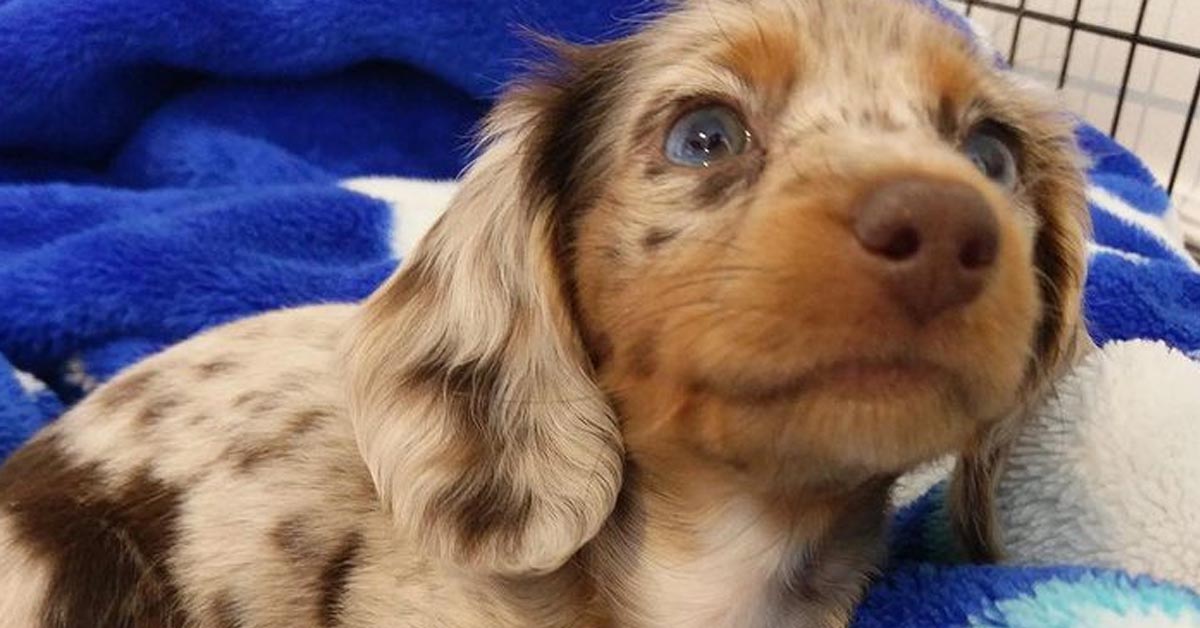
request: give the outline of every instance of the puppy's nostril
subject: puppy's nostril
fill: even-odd
[[[891,234],[885,242],[883,246],[874,251],[878,254],[892,261],[902,261],[912,258],[919,252],[921,245],[921,237],[917,230],[909,225],[898,229]]]
[[[992,265],[996,258],[998,245],[997,238],[994,233],[988,233],[971,239],[965,244],[960,252],[959,259],[960,264],[967,270],[978,270],[986,268]]]

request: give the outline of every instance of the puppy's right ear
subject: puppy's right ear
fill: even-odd
[[[588,109],[586,102],[564,103],[564,99],[585,99],[565,72],[562,85],[538,85],[509,96],[490,121],[482,156],[466,175],[458,196],[400,271],[369,299],[357,320],[345,355],[353,429],[383,504],[403,536],[416,540],[431,554],[476,570],[513,575],[540,573],[558,568],[598,532],[614,505],[622,481],[623,448],[615,415],[595,382],[572,310],[567,252],[571,247],[558,196],[544,192],[537,165],[555,161],[559,171],[572,169],[572,155],[588,152],[587,121],[567,115]]]
[[[1034,259],[1043,309],[1034,342],[1023,407],[979,433],[973,443],[962,453],[950,486],[949,501],[952,526],[963,551],[975,562],[996,562],[1004,556],[995,506],[997,486],[1013,446],[1032,413],[1047,395],[1055,394],[1056,383],[1093,347],[1083,316],[1083,298],[1087,272],[1086,244],[1090,223],[1082,164],[1075,142],[1072,119],[1056,115],[1052,123],[1032,117],[1027,120],[1031,139],[1025,155],[1031,172],[1039,173],[1029,192],[1041,221],[1035,241]]]

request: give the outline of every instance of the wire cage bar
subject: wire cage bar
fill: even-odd
[[[1057,86],[1061,91],[1067,84],[1077,33],[1084,32],[1129,44],[1114,111],[1109,126],[1109,134],[1115,136],[1119,129],[1126,102],[1135,61],[1140,48],[1164,51],[1200,61],[1200,47],[1144,35],[1143,31],[1149,0],[1140,0],[1136,22],[1132,31],[1127,31],[1080,20],[1084,0],[1075,0],[1070,18],[1028,9],[1026,0],[1021,0],[1015,5],[989,0],[948,0],[964,7],[964,13],[969,17],[977,7],[1015,17],[1012,36],[1008,44],[1007,59],[1010,65],[1015,62],[1021,41],[1022,25],[1027,19],[1067,29],[1067,36]],[[1194,121],[1200,102],[1200,73],[1198,73],[1182,131],[1179,138],[1167,185],[1168,192],[1173,194],[1180,179],[1181,171],[1194,128]]]

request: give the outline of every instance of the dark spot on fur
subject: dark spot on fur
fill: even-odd
[[[436,497],[425,516],[434,520],[444,520],[457,531],[465,547],[471,551],[489,537],[518,534],[529,514],[531,496],[517,497],[503,471],[488,463],[503,456],[503,449],[526,446],[523,438],[511,434],[501,435],[490,419],[496,402],[502,365],[497,359],[449,364],[438,354],[432,354],[405,375],[404,386],[424,388],[428,394],[438,396],[447,407],[457,433],[455,455],[462,459],[458,462],[469,470],[466,476]]]
[[[596,369],[607,363],[612,357],[614,349],[613,343],[611,337],[605,333],[597,333],[592,336],[588,346],[592,364]]]
[[[247,321],[240,324],[242,328],[239,336],[241,340],[250,341],[255,341],[263,339],[269,335],[270,331],[263,320],[259,320]]]
[[[0,501],[10,515],[19,539],[52,566],[43,619],[45,627],[110,626],[137,628],[182,628],[188,624],[168,560],[174,550],[182,491],[153,477],[146,469],[138,472],[121,487],[108,486],[98,464],[80,464],[67,455],[54,436],[39,438],[20,450],[0,470]]]
[[[211,417],[204,413],[197,413],[191,417],[188,421],[188,425],[195,427],[207,422],[211,421]]]
[[[655,162],[647,166],[644,171],[645,176],[651,180],[660,178],[666,174],[668,170],[663,164]]]
[[[275,446],[274,442],[238,442],[228,447],[224,455],[227,458],[231,459],[235,470],[240,473],[245,474],[253,472],[261,465],[269,461],[288,456],[288,451],[281,450]]]
[[[277,392],[270,392],[259,390],[252,390],[241,394],[234,399],[233,404],[233,408],[246,409],[253,415],[265,414],[278,409],[281,404],[282,400]]]
[[[254,441],[240,440],[229,446],[224,453],[224,457],[231,460],[236,471],[240,473],[251,473],[266,462],[288,458],[300,443],[303,436],[318,428],[329,416],[328,412],[318,409],[302,411],[290,419],[283,431],[266,439]]]
[[[323,628],[332,628],[339,625],[344,603],[344,599],[351,577],[359,562],[359,557],[364,541],[362,534],[358,532],[352,532],[346,537],[320,574],[320,589],[321,593],[318,618]]]
[[[238,408],[244,408],[255,402],[257,400],[264,394],[260,391],[251,390],[240,394],[233,399],[233,407]]]
[[[141,427],[149,427],[154,425],[172,413],[180,404],[179,400],[175,398],[166,396],[160,396],[151,399],[139,412],[135,418],[136,424]]]
[[[633,344],[628,353],[628,364],[630,369],[636,376],[644,378],[652,376],[657,371],[657,351],[654,338],[648,335],[639,339]]]
[[[447,488],[433,500],[427,515],[444,520],[457,532],[459,540],[466,552],[473,553],[487,541],[496,541],[500,546],[511,547],[518,543],[532,513],[533,499],[529,491],[515,487],[503,472],[482,463],[471,467],[461,481]]]
[[[299,517],[293,517],[282,521],[271,530],[270,537],[276,547],[291,561],[299,566],[312,565],[320,560],[320,555],[317,547],[305,521]]]
[[[659,227],[655,227],[647,230],[642,239],[643,248],[647,251],[653,251],[670,241],[679,236],[680,230],[667,229]]]
[[[260,442],[258,443],[237,443],[230,446],[225,456],[232,457],[234,469],[240,473],[252,473],[261,465],[272,460],[277,460],[288,456],[288,451],[276,448],[274,442]]]
[[[213,599],[210,605],[210,611],[216,628],[244,628],[245,624],[242,618],[242,609],[231,591],[224,591]]]
[[[277,394],[265,394],[259,398],[255,403],[250,406],[250,411],[252,415],[261,415],[270,413],[280,408],[282,401],[281,396]]]
[[[228,373],[234,369],[237,364],[229,360],[219,359],[206,362],[199,365],[196,368],[199,378],[203,380]]]
[[[741,189],[747,178],[748,173],[745,168],[733,167],[719,167],[703,173],[703,177],[698,184],[696,190],[696,199],[701,209],[716,209],[719,203],[736,190]]]
[[[959,130],[959,123],[955,105],[953,101],[946,95],[940,98],[935,112],[933,118],[939,133],[942,138],[948,141],[953,141],[958,136]]]
[[[402,386],[420,388],[446,403],[462,440],[488,447],[496,446],[500,439],[490,418],[497,396],[502,367],[499,357],[482,360],[470,360],[457,364],[450,364],[444,361],[439,354],[432,354],[405,374]]]
[[[142,370],[125,375],[121,375],[105,386],[95,392],[94,397],[96,403],[101,414],[110,414],[143,397],[158,375],[156,371],[148,370]]]
[[[329,413],[323,410],[315,409],[311,409],[299,413],[290,420],[288,424],[287,436],[291,439],[295,439],[308,433],[316,429],[326,422],[330,417]]]

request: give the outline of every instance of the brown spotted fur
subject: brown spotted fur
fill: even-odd
[[[964,452],[955,486],[957,523],[967,547],[980,557],[995,554],[990,508],[991,482],[1023,413],[1068,359],[1079,329],[1084,207],[1068,122],[992,68],[989,57],[920,9],[892,0],[693,0],[680,3],[627,39],[588,48],[563,48],[564,62],[513,87],[490,119],[480,156],[448,211],[405,265],[366,304],[304,308],[265,315],[216,329],[142,362],[99,389],[0,468],[0,626],[8,628],[99,626],[196,628],[319,627],[722,627],[843,626],[882,561],[888,490],[897,475],[936,456]],[[920,176],[974,187],[994,211],[1002,233],[994,275],[977,301],[919,325],[902,315],[866,268],[847,228],[857,199],[881,183]],[[661,149],[671,122],[690,108],[713,101],[737,108],[752,134],[747,153],[705,169],[684,169],[666,162]],[[1013,129],[1022,159],[1021,186],[1010,194],[983,178],[957,150],[966,131],[987,118]],[[867,386],[838,363],[902,358],[928,365]]]

